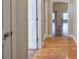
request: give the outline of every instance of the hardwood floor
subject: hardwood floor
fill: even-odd
[[[53,38],[53,39],[49,37],[50,38],[47,38],[44,42],[44,47],[40,49],[38,49],[38,51],[34,54],[33,59],[78,59],[76,58],[77,56],[77,46],[73,39],[74,38],[69,37],[65,38],[63,37],[59,37]]]

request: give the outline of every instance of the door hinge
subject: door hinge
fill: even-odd
[[[36,20],[38,20],[38,17],[36,17]]]
[[[12,36],[12,31],[10,33]]]
[[[38,48],[38,37],[37,39],[37,50]]]

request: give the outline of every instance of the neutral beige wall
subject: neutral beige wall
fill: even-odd
[[[48,35],[48,0],[45,0],[45,35]]]
[[[48,34],[51,35],[52,33],[52,0],[49,0],[48,3]]]
[[[76,0],[69,0],[69,34],[75,37],[76,39],[77,33],[77,18],[76,13],[77,11],[76,6],[77,8],[76,4]]]
[[[28,52],[27,48],[28,50],[28,0],[16,0],[16,59],[29,59],[27,58],[28,54],[26,53]]]
[[[45,4],[45,0],[41,0],[41,11],[42,9],[41,14],[42,18],[41,16],[42,20],[42,41],[44,39],[45,31],[45,9],[44,8]]]
[[[53,2],[68,2],[70,0],[53,0]]]
[[[57,2],[55,3],[53,3],[53,11],[64,12],[68,10],[68,4],[67,3]]]
[[[72,36],[73,32],[73,1],[69,0],[69,4],[68,11],[69,15],[68,13],[69,17],[69,24],[68,28],[69,36],[71,34]]]
[[[60,23],[61,24],[62,17],[62,13],[65,12],[69,11],[68,10],[68,4],[67,3],[57,2],[55,3],[53,3],[53,11],[52,12],[56,11],[57,13],[57,19]]]
[[[52,33],[52,0],[45,0],[45,35],[51,35]]]
[[[74,29],[73,27],[74,32],[73,30],[74,34],[74,36],[77,40],[77,0],[74,0],[74,22],[73,20],[74,27],[73,25]]]

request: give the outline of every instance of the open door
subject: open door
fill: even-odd
[[[2,32],[3,36],[2,41],[2,46],[3,50],[2,48],[3,59],[12,59],[11,49],[12,45],[11,47],[12,42],[11,44],[12,41],[11,40],[12,35],[11,37],[11,19],[10,8],[11,4],[10,6],[10,0],[3,0],[3,29],[2,27],[3,33]]]

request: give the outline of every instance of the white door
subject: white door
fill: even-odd
[[[3,59],[12,59],[11,56],[11,33],[10,35],[11,29],[11,19],[10,15],[11,17],[10,10],[10,5],[11,7],[10,2],[12,0],[3,0],[3,26],[2,30],[3,28],[3,33],[2,46],[3,50],[2,48],[3,52]]]
[[[29,0],[28,3],[28,49],[37,49],[37,44],[38,46],[37,41],[37,39],[36,41],[37,37],[37,33],[35,32],[37,32],[36,27],[36,0]]]

